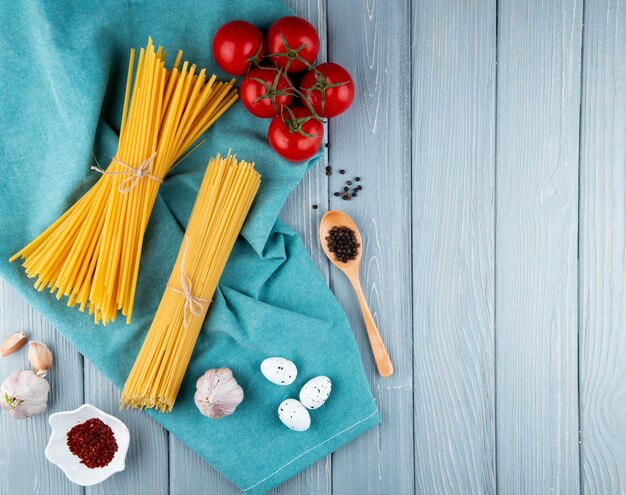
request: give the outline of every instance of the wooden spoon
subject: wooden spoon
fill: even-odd
[[[359,271],[363,248],[362,238],[356,225],[348,215],[338,210],[331,210],[324,215],[320,223],[319,234],[322,247],[326,255],[332,263],[344,273],[350,281],[356,293],[359,302],[376,365],[380,376],[385,378],[393,375],[393,366],[375,322],[369,309],[360,284]],[[345,263],[335,259],[335,255],[329,250],[326,238],[333,227],[346,227],[354,231],[357,241],[360,245],[356,258]]]

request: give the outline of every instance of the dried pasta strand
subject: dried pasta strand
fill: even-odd
[[[217,82],[215,76],[207,77],[206,70],[184,61],[180,50],[171,69],[165,67],[165,52],[162,47],[156,48],[150,37],[147,46],[140,49],[135,70],[136,51],[131,48],[118,148],[115,158],[90,190],[35,239],[10,258],[12,262],[21,257],[27,277],[36,279],[34,285],[39,290],[49,289],[59,299],[66,296],[68,306],[78,306],[80,311],[89,311],[96,323],[106,324],[115,320],[119,312],[131,321],[144,235],[160,183],[171,168],[215,121],[238,97],[233,80],[227,83]],[[151,166],[150,177],[134,177],[128,172],[143,166]]]
[[[236,160],[235,156],[229,153],[225,158],[218,155],[209,162],[193,208],[179,253],[168,283],[155,316],[123,389],[120,407],[141,408],[153,408],[162,412],[170,412],[173,407],[208,308],[231,251],[241,230],[260,185],[260,176],[254,169],[254,164]],[[183,288],[181,277],[189,279],[192,296],[203,302],[197,314],[189,316],[188,298],[181,293]]]

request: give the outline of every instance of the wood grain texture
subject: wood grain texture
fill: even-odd
[[[168,432],[143,412],[135,410],[119,410],[121,392],[93,366],[89,361],[85,360],[84,373],[84,399],[86,403],[90,403],[107,413],[115,416],[125,423],[130,432],[130,444],[127,456],[126,463],[130,468],[116,475],[97,485],[85,488],[85,493],[89,495],[121,494],[126,493],[136,495],[159,495],[168,493]]]
[[[586,2],[584,20],[582,100],[581,121],[579,282],[580,306],[579,365],[582,490],[587,494],[626,494],[626,334],[624,328],[626,321],[626,285],[625,250],[626,200],[624,188],[626,181],[626,65],[626,7],[622,2],[610,1]]]
[[[300,235],[312,258],[324,278],[329,281],[329,264],[318,241],[318,226],[322,215],[329,204],[329,182],[324,170],[328,163],[328,149],[325,148],[321,159],[305,176],[288,198],[282,211],[280,217]],[[270,495],[324,495],[332,494],[332,456],[329,455],[303,472],[271,491]],[[296,14],[309,20],[317,29],[320,39],[320,52],[317,60],[321,63],[327,61],[328,45],[327,18],[327,0],[286,0],[287,4],[293,9]],[[325,141],[330,145],[330,139],[327,133]],[[315,211],[311,206],[315,204],[319,206]],[[329,127],[325,124],[325,133]]]
[[[413,458],[412,333],[411,306],[411,267],[410,130],[411,119],[410,70],[410,2],[406,0],[390,2],[373,2],[360,0],[328,1],[329,59],[347,68],[354,78],[356,90],[355,100],[348,112],[329,121],[329,160],[334,172],[330,179],[330,207],[347,212],[359,227],[363,238],[363,256],[361,266],[361,279],[364,292],[395,367],[394,376],[384,379],[377,374],[356,296],[345,276],[333,267],[331,271],[331,286],[347,315],[355,335],[370,384],[382,417],[382,423],[333,454],[333,492],[340,495],[409,494],[414,492]],[[334,196],[333,192],[342,190],[346,181],[360,175],[363,189],[355,199],[348,202]],[[345,169],[346,175],[339,174],[338,169]]]
[[[49,495],[50,493],[74,495],[83,493],[82,488],[70,482],[60,469],[48,462],[44,454],[51,430],[48,421],[49,414],[78,407],[83,403],[83,360],[79,353],[38,313],[34,310],[0,279],[0,341],[15,331],[25,331],[29,336],[29,341],[37,340],[48,345],[53,354],[54,362],[46,378],[50,384],[48,411],[44,414],[17,421],[2,409],[0,413],[0,494],[34,494]],[[31,369],[27,356],[28,348],[26,346],[17,352],[7,357],[0,358],[0,380],[4,380],[13,371]]]
[[[626,494],[626,190],[626,9],[621,0],[511,0],[459,1],[286,0],[296,13],[309,19],[319,29],[322,46],[319,60],[342,64],[353,74],[358,92],[352,109],[327,124],[328,150],[287,200],[280,217],[298,232],[349,317],[382,418],[382,424],[270,492],[274,495],[540,494]],[[48,414],[18,422],[0,410],[0,494],[187,494],[237,495],[241,492],[189,449],[141,412],[117,410],[120,392],[15,293],[0,280],[0,338],[20,329],[51,346],[56,362],[50,373],[50,412],[72,409],[87,401],[122,418],[132,432],[127,471],[86,490],[69,482],[60,470],[45,460],[44,449],[49,435]],[[344,210],[355,219],[364,236],[362,286],[396,369],[389,380],[378,377],[354,292],[342,274],[329,265],[317,240],[319,219],[329,207]],[[0,379],[29,365],[26,349],[0,361]],[[332,195],[358,174],[365,189],[350,203]],[[334,168],[331,178],[323,173],[327,163]]]
[[[413,12],[413,256],[415,340],[415,413],[416,477],[418,493],[467,494],[492,494],[496,492],[494,400],[494,170],[496,26],[496,1],[482,2],[426,2]]]
[[[579,121],[581,58],[582,2],[573,0],[520,2],[500,0],[498,6],[497,136],[496,309],[497,486],[502,493],[530,494],[548,492],[574,494],[579,492],[577,323],[578,319],[577,276],[577,239]]]
[[[323,275],[328,279],[328,264],[317,241],[317,223],[328,202],[328,182],[324,172],[327,161],[327,151],[318,164],[306,174],[303,180],[289,197],[280,217],[299,233]],[[203,491],[217,495],[232,495],[241,494],[239,490],[175,437],[170,436],[170,487],[172,495],[186,495],[195,491],[201,486]],[[331,493],[331,456],[328,457],[274,489],[271,493],[275,495],[311,495]],[[298,14],[306,18],[315,26],[319,33],[321,44],[319,61],[324,61],[326,57],[326,0],[291,0],[286,3]],[[317,210],[311,209],[313,204],[317,204],[321,207]]]

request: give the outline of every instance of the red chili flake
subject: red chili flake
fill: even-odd
[[[70,451],[79,458],[84,465],[89,468],[93,468],[104,467],[110,463],[118,449],[118,446],[112,429],[98,418],[93,418],[75,426],[67,432],[67,444]]]

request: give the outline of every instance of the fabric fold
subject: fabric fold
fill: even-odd
[[[206,134],[206,143],[173,169],[161,187],[145,236],[132,324],[118,321],[106,328],[94,325],[91,318],[45,292],[35,291],[18,263],[10,264],[7,259],[51,223],[97,180],[97,174],[88,169],[96,160],[106,163],[117,149],[116,122],[120,122],[129,48],[143,46],[149,35],[171,53],[183,48],[186,59],[203,65],[211,60],[210,39],[221,24],[238,17],[266,28],[277,18],[292,12],[278,1],[245,0],[152,2],[118,0],[87,5],[39,0],[27,3],[5,2],[1,5],[0,70],[0,186],[0,274],[73,345],[117,386],[122,387],[135,359],[166,286],[209,157],[232,150],[242,159],[254,161],[263,178],[259,194],[226,268],[194,352],[172,414],[148,413],[157,421],[248,494],[262,494],[381,421],[361,364],[359,352],[345,315],[310,258],[299,236],[277,218],[283,202],[315,160],[297,166],[280,159],[266,143],[268,121],[254,118],[239,104],[228,111]],[[234,415],[215,421],[201,416],[193,401],[196,381],[208,368],[231,367],[246,396]],[[312,427],[300,434],[281,425],[276,412],[281,400],[296,396],[307,379],[324,374],[333,381],[333,392],[324,407],[311,412]],[[280,387],[267,381],[258,370],[262,359],[282,355],[298,365],[299,377],[290,387]],[[210,62],[206,68],[225,78]]]

